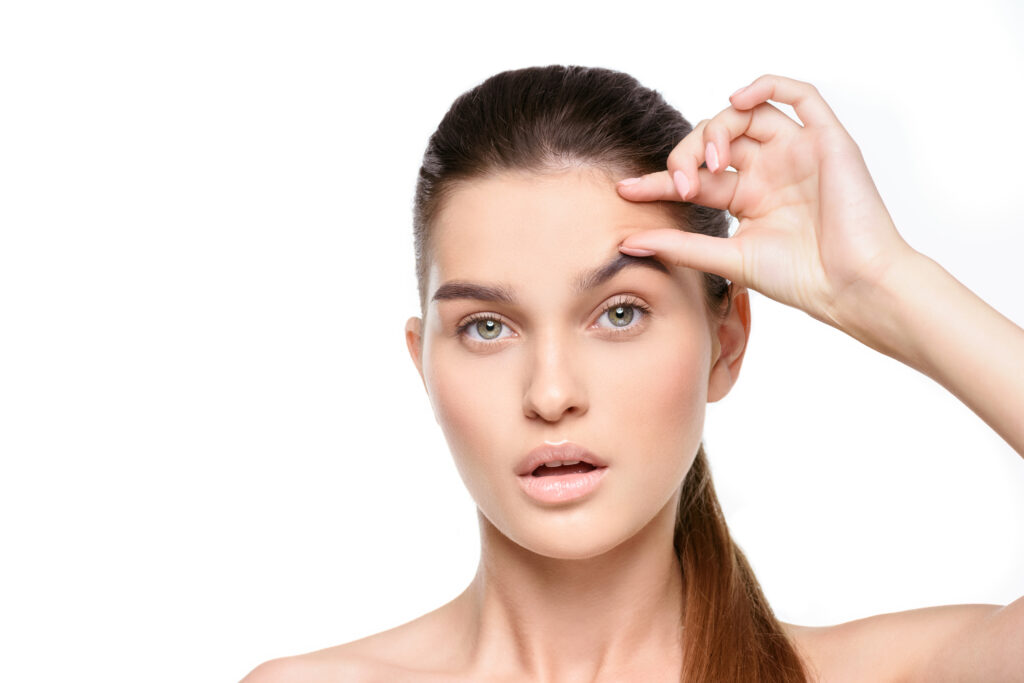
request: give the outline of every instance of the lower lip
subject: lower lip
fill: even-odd
[[[545,476],[541,477],[530,474],[518,476],[519,482],[526,494],[537,501],[545,503],[557,503],[570,501],[578,499],[588,494],[597,488],[604,476],[608,467],[602,467],[583,473]]]

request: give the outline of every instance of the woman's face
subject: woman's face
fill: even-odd
[[[628,235],[639,230],[675,227],[661,206],[628,202],[617,195],[611,178],[588,167],[554,174],[507,173],[463,184],[448,198],[434,226],[425,323],[414,317],[407,325],[407,341],[460,474],[480,510],[495,527],[519,545],[549,557],[580,559],[607,551],[641,530],[674,496],[693,461],[701,439],[706,403],[727,393],[739,366],[747,329],[733,313],[725,323],[711,317],[705,308],[701,273],[619,253],[617,246]],[[609,463],[598,488],[579,500],[554,505],[535,501],[522,490],[514,470],[528,452],[544,443],[567,440],[580,445]],[[433,299],[442,285],[455,282],[505,290],[513,302],[471,298],[464,286],[448,298]],[[618,259],[628,263],[607,280],[582,290],[576,288],[580,278]]]

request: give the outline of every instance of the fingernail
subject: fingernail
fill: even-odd
[[[640,177],[632,177],[634,178],[629,178],[618,181],[620,185],[628,186],[635,184],[641,181],[643,179]]]
[[[685,199],[689,193],[690,189],[689,183],[685,175],[680,171],[678,170],[673,173],[673,180],[681,199]]]
[[[713,142],[707,142],[705,154],[707,167],[712,173],[718,170],[719,162],[716,148]]]
[[[750,86],[743,86],[737,90],[731,95],[730,95],[729,99],[731,99],[745,90]]]
[[[630,255],[643,257],[644,256],[650,256],[656,253],[654,250],[628,247],[619,245],[619,250]]]

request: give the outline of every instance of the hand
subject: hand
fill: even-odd
[[[620,249],[648,248],[674,264],[721,275],[740,286],[749,287],[849,333],[870,323],[871,296],[892,267],[917,254],[899,235],[870,176],[858,147],[812,84],[766,74],[731,96],[731,105],[709,120],[702,121],[671,151],[666,169],[617,186],[621,197],[634,201],[685,201],[729,211],[740,222],[732,238],[721,238],[668,229],[637,232],[625,239]],[[792,105],[803,126],[766,101],[771,99]],[[723,170],[731,164],[737,171]]]

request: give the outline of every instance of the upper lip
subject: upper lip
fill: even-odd
[[[597,467],[607,467],[607,463],[602,459],[578,444],[570,443],[564,443],[556,446],[544,444],[533,449],[520,461],[515,470],[516,475],[529,475],[538,467],[550,462],[561,461],[570,461],[577,460],[591,464]]]

